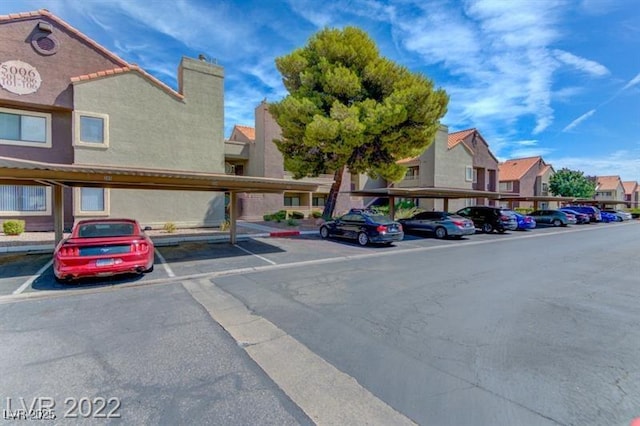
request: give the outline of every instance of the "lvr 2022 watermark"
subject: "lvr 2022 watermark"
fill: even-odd
[[[52,397],[47,397],[42,396],[31,399],[20,397],[16,398],[8,397],[3,401],[2,416],[3,420],[54,420],[60,417],[56,412],[57,405],[56,400]],[[71,397],[64,398],[64,411],[61,418],[98,418],[109,419],[121,417],[120,411],[121,405],[120,399],[116,397],[104,398],[106,397],[83,397],[79,398]]]

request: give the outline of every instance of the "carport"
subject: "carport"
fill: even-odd
[[[349,194],[357,196],[372,196],[389,198],[390,215],[393,220],[395,213],[395,198],[424,198],[443,199],[444,203],[444,210],[448,212],[448,203],[449,199],[479,198],[486,198],[494,200],[499,200],[508,194],[502,194],[497,192],[467,189],[428,187],[398,188],[391,187],[387,188],[380,188],[352,191]]]
[[[536,210],[539,208],[539,202],[544,202],[573,203],[576,199],[573,197],[547,196],[513,196],[513,193],[508,196],[500,197],[500,201],[506,201],[509,203],[509,207],[513,209],[513,203],[522,201],[527,202],[533,202],[533,209]]]
[[[286,191],[312,192],[317,190],[319,184],[314,182],[246,176],[226,175],[227,174],[142,168],[134,168],[94,165],[71,165],[40,162],[4,157],[0,157],[0,184],[13,185],[35,185],[52,187],[53,199],[52,204],[56,244],[63,239],[64,225],[63,196],[65,187],[92,187],[121,189],[230,192],[230,242],[235,245],[237,237],[236,223],[237,215],[237,193],[282,193]]]

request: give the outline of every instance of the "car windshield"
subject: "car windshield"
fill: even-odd
[[[78,232],[78,236],[84,238],[114,237],[127,236],[134,235],[135,226],[131,223],[119,222],[112,222],[110,223],[91,223],[80,225]]]

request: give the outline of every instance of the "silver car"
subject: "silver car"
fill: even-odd
[[[405,232],[412,231],[424,231],[433,233],[436,238],[441,239],[450,236],[457,238],[461,238],[466,235],[471,235],[475,233],[475,227],[473,221],[458,215],[452,213],[441,211],[429,211],[419,213],[410,218],[397,220],[403,225]]]
[[[606,209],[608,210],[601,210],[603,211],[614,215],[618,218],[617,221],[621,221],[630,220],[632,219],[632,215],[629,213],[622,210],[612,210]]]

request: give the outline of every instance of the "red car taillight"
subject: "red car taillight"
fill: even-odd
[[[465,223],[466,222],[453,220],[452,223],[456,226],[460,227],[464,227]]]
[[[59,251],[59,256],[62,257],[70,257],[79,256],[79,248],[77,247],[73,247],[63,246]]]
[[[508,216],[506,216],[504,215],[500,217],[500,220],[503,221],[509,221],[512,219]]]
[[[387,231],[387,226],[385,225],[379,225],[376,229],[378,233],[383,233]]]
[[[131,244],[131,252],[136,253],[145,253],[149,251],[149,246],[147,243],[143,242],[137,242],[139,243],[135,243]]]

